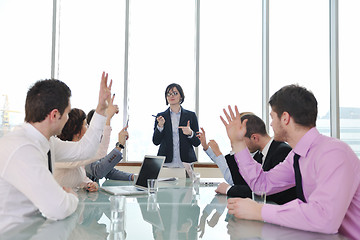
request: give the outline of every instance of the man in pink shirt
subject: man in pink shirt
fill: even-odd
[[[268,172],[264,172],[259,165],[254,162],[245,144],[246,120],[241,122],[237,106],[234,113],[229,105],[228,113],[224,108],[225,119],[221,117],[226,129],[241,174],[253,191],[264,191],[270,194],[279,192],[296,185],[298,198],[284,205],[260,204],[250,199],[232,198],[228,200],[229,214],[233,214],[238,218],[263,221],[288,227],[304,230],[331,234],[338,232],[352,239],[358,239],[360,235],[360,162],[358,158],[348,145],[337,139],[321,135],[316,128],[317,110],[317,102],[313,94],[306,89],[295,85],[290,85],[282,88],[273,95],[270,99],[272,126],[274,131],[274,140],[288,142],[293,149],[283,162]]]

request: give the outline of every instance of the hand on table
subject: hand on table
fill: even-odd
[[[255,220],[263,221],[261,214],[261,209],[262,211],[263,204],[258,203],[248,198],[229,198],[227,207],[228,209],[228,213],[234,215],[235,217],[240,219]]]
[[[90,192],[94,192],[98,191],[98,184],[95,182],[91,182],[87,183],[87,190]]]
[[[224,182],[220,183],[215,191],[217,193],[226,195],[227,193],[226,191],[227,189],[230,185]]]

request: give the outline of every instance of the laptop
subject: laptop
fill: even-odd
[[[165,160],[165,156],[154,156],[146,155],[142,163],[135,186],[106,186],[99,188],[106,192],[115,195],[136,195],[147,194],[147,179],[158,179],[159,174]]]

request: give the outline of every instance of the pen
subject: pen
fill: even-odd
[[[158,117],[155,115],[151,115],[156,118]]]

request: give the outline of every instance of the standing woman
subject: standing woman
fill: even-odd
[[[155,122],[153,137],[153,143],[160,146],[158,151],[158,155],[166,157],[164,166],[171,167],[184,168],[183,162],[191,163],[197,161],[194,148],[200,145],[200,141],[196,136],[196,134],[199,130],[197,118],[195,113],[182,108],[181,104],[184,102],[184,93],[180,85],[172,82],[165,90],[165,96],[166,104],[171,106],[165,111],[157,114]]]

